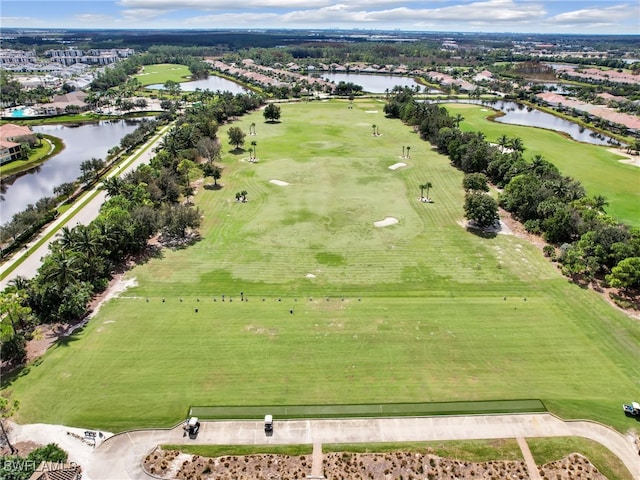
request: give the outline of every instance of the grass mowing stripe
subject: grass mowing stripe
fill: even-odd
[[[200,241],[186,249],[163,249],[162,255],[132,269],[125,278],[138,284],[104,305],[84,329],[47,353],[42,362],[10,385],[21,404],[18,420],[83,426],[114,431],[136,427],[169,426],[184,416],[189,405],[311,405],[478,401],[499,399],[540,398],[550,411],[567,418],[592,418],[626,431],[630,420],[620,414],[620,406],[640,382],[640,372],[628,367],[639,357],[640,326],[607,304],[601,297],[567,282],[537,248],[510,234],[483,239],[463,229],[461,174],[402,123],[384,118],[380,104],[368,98],[349,110],[346,101],[282,104],[281,124],[265,123],[260,111],[232,123],[246,131],[255,122],[259,164],[250,164],[224,146],[222,189],[200,189],[194,198],[204,215]],[[431,180],[433,204],[418,203],[419,184]],[[402,152],[402,145],[412,145],[408,167],[389,171]],[[390,215],[400,220],[396,225],[376,229],[372,223]],[[248,203],[235,202],[235,191],[248,190]],[[371,136],[371,124],[379,125],[381,137]],[[271,184],[271,178],[290,182],[286,187]],[[219,137],[226,140],[227,125],[220,128]]]

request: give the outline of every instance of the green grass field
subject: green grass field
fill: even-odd
[[[141,74],[134,75],[134,78],[137,78],[141,85],[145,86],[155,84],[163,84],[170,80],[176,82],[183,82],[189,80],[190,72],[187,66],[178,64],[156,64],[143,66]]]
[[[482,131],[488,141],[495,142],[503,134],[511,138],[520,137],[523,141],[525,148],[524,157],[529,160],[536,155],[541,155],[547,160],[555,164],[563,174],[580,180],[588,195],[603,195],[610,202],[605,211],[620,221],[633,226],[640,226],[640,167],[619,162],[623,157],[610,151],[608,146],[596,146],[575,141],[560,134],[549,130],[493,122],[486,119],[495,112],[486,107],[466,104],[445,104],[451,115],[460,114],[465,118],[460,125],[463,130]]]
[[[174,425],[192,405],[283,405],[436,402],[540,398],[551,411],[568,418],[593,418],[623,430],[637,425],[622,414],[621,404],[639,391],[640,371],[632,366],[640,356],[640,324],[615,310],[596,294],[570,284],[534,246],[509,234],[485,239],[463,229],[461,173],[399,121],[384,118],[382,101],[362,100],[351,109],[339,101],[282,105],[281,123],[265,124],[259,111],[233,124],[246,130],[255,122],[257,147],[259,164],[247,163],[248,153],[237,153],[227,143],[226,126],[219,132],[224,142],[222,189],[199,189],[194,203],[205,212],[200,241],[187,249],[169,250],[126,274],[138,284],[104,305],[84,330],[54,348],[10,386],[21,403],[19,421],[61,423],[117,431],[129,428]],[[431,204],[418,203],[419,184],[432,181]],[[389,216],[399,219],[397,224],[377,229],[372,223]],[[248,190],[248,203],[235,202],[235,192]],[[402,146],[411,146],[411,159],[401,160]],[[408,166],[394,170],[387,168],[402,160]],[[378,125],[381,137],[371,136],[373,123]],[[282,187],[269,182],[273,179],[290,183]]]

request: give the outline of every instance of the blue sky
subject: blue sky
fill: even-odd
[[[184,28],[196,29],[239,28],[267,29],[272,28],[342,28],[418,30],[423,31],[509,32],[523,33],[640,34],[640,0],[426,0],[418,1],[396,0],[0,0],[0,28],[16,27],[35,28]]]

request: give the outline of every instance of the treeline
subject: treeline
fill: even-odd
[[[482,173],[496,186],[504,189],[499,198],[500,205],[522,223],[527,231],[542,235],[547,242],[556,246],[557,250],[551,244],[544,251],[560,263],[564,274],[578,281],[602,281],[609,285],[628,290],[640,288],[640,229],[632,228],[617,221],[605,212],[607,201],[602,195],[588,196],[579,181],[561,174],[556,166],[538,155],[528,162],[523,157],[524,145],[520,139],[501,136],[495,145],[488,142],[481,132],[462,132],[458,127],[462,117],[451,117],[443,106],[415,101],[411,89],[395,89],[384,110],[387,115],[398,118],[415,128],[423,138],[437,147],[440,152],[449,156],[453,165],[467,173]]]
[[[169,131],[151,161],[122,177],[112,177],[102,182],[108,198],[103,205],[97,218],[87,226],[64,227],[59,238],[50,244],[50,251],[33,279],[15,278],[0,295],[0,354],[3,360],[18,364],[24,361],[26,341],[32,337],[36,326],[44,323],[73,322],[85,315],[89,301],[106,288],[113,272],[129,260],[145,253],[149,239],[160,232],[165,242],[171,245],[182,244],[197,239],[197,230],[201,220],[201,213],[188,202],[193,192],[192,182],[204,175],[219,179],[221,169],[212,163],[220,157],[220,144],[217,133],[220,122],[258,107],[261,99],[247,95],[232,95],[212,96],[204,93],[202,104],[195,108],[189,108]]]

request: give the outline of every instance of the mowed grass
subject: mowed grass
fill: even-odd
[[[265,123],[259,111],[234,124],[246,130],[255,122],[257,149],[259,164],[247,163],[248,152],[236,152],[226,142],[226,127],[219,134],[224,143],[222,189],[199,189],[194,202],[205,213],[199,242],[185,249],[170,250],[127,273],[138,284],[104,305],[83,331],[47,353],[43,361],[11,385],[21,403],[19,421],[61,423],[117,431],[132,427],[169,426],[184,418],[190,405],[289,405],[486,400],[540,398],[553,412],[566,417],[592,418],[624,430],[636,424],[622,415],[620,404],[639,390],[640,372],[631,366],[640,358],[640,326],[593,293],[568,283],[535,247],[509,234],[484,239],[463,229],[461,174],[401,122],[383,118],[381,101],[358,101],[353,109],[338,101],[282,105],[282,123]],[[433,204],[418,203],[419,184],[431,181]],[[376,229],[372,223],[390,216],[400,220],[396,225]],[[248,190],[248,203],[235,202],[235,192]],[[411,146],[411,159],[401,160],[402,146]],[[402,160],[408,165],[395,171],[387,168]],[[371,136],[373,123],[379,126],[381,137]],[[282,187],[269,182],[274,179],[290,183]]]
[[[191,74],[187,66],[179,64],[156,64],[152,65],[146,65],[142,67],[142,72],[133,77],[137,78],[141,85],[145,86],[155,84],[163,84],[168,81],[181,82],[188,81]]]
[[[544,129],[505,124],[487,120],[495,112],[488,107],[466,104],[445,104],[451,115],[461,114],[464,118],[460,125],[463,130],[480,131],[484,133],[488,141],[495,143],[500,136],[504,134],[511,138],[520,137],[525,145],[524,158],[530,160],[536,155],[540,155],[557,166],[561,173],[579,180],[583,185],[588,195],[602,195],[607,198],[609,205],[606,209],[607,213],[629,225],[640,226],[640,167],[620,162],[623,157],[611,151],[611,147],[592,145],[575,141],[559,133]]]

